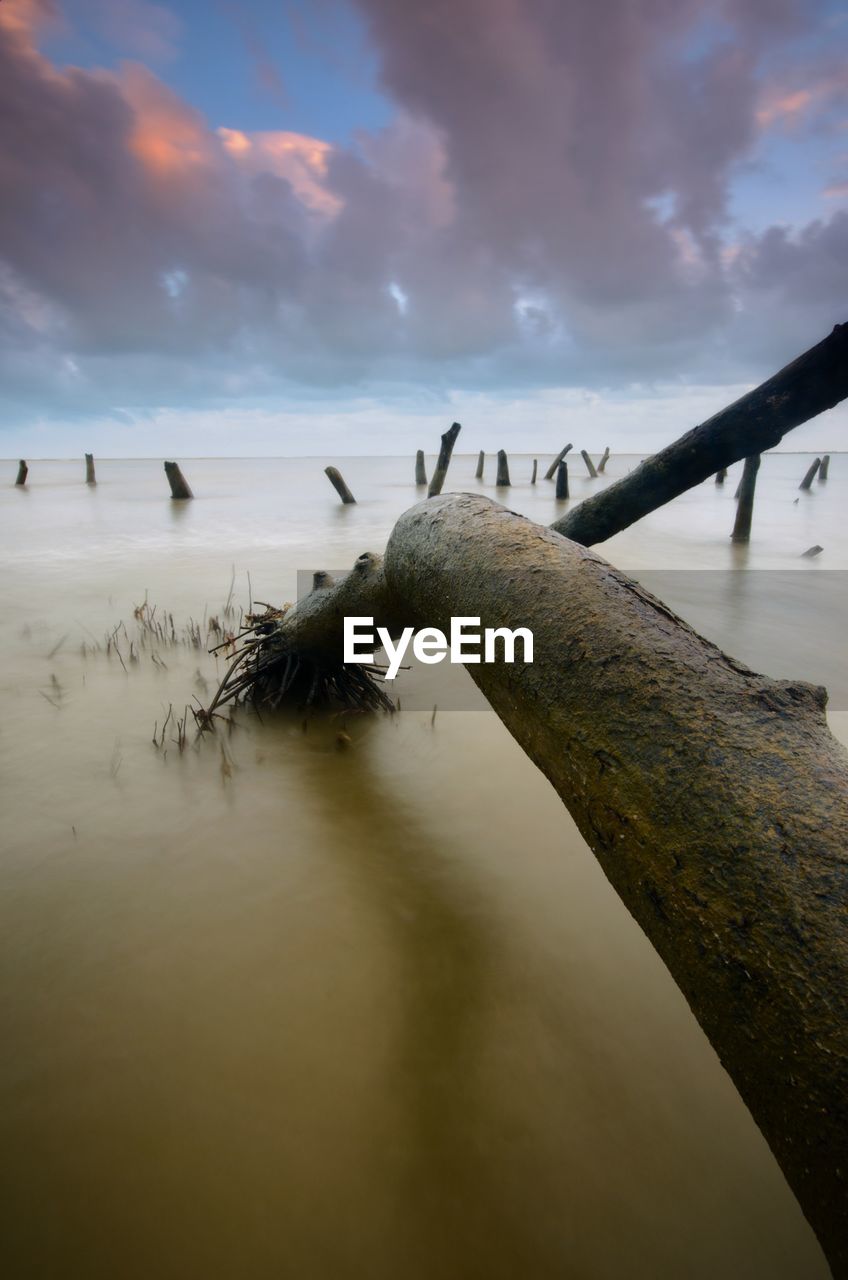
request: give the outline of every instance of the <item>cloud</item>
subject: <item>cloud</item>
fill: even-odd
[[[6,340],[0,362],[7,402],[65,414],[257,402],[305,384],[337,396],[369,385],[514,391],[555,385],[608,386],[683,375],[713,384],[763,374],[819,337],[844,297],[845,214],[793,232],[775,227],[758,238],[728,224],[728,192],[739,166],[750,161],[764,128],[836,100],[836,89],[814,95],[810,51],[805,52],[806,97],[793,106],[792,49],[816,28],[819,6],[796,0],[608,0],[601,15],[595,0],[431,0],[426,6],[356,0],[397,114],[388,128],[359,135],[350,148],[286,130],[246,131],[234,120],[210,121],[139,61],[108,71],[56,66],[37,47],[39,31],[57,12],[47,0],[0,2],[0,331]],[[114,19],[139,51],[131,30],[152,15],[150,34],[164,47],[182,37],[165,9],[122,0]],[[793,314],[776,322],[776,304]]]

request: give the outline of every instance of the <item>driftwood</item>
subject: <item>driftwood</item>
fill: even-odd
[[[568,452],[572,449],[573,445],[568,443],[553,460],[545,474],[545,479],[549,480],[553,478],[561,461],[564,459]]]
[[[809,490],[814,479],[821,466],[821,459],[817,457],[808,469],[802,481],[799,486],[799,490]]]
[[[723,485],[728,473],[728,469],[726,467],[722,467],[716,472],[715,479],[715,483],[718,487]]]
[[[485,456],[484,451],[479,451],[479,452],[475,476],[476,479],[483,479]]]
[[[415,482],[416,486],[423,486],[427,484],[427,479],[425,463],[425,456],[423,450],[419,449],[416,454],[415,473]]]
[[[343,478],[338,469],[332,466],[325,467],[325,473],[338,494],[343,504],[347,505],[356,504],[356,500]]]
[[[568,467],[564,459],[559,465],[557,471],[555,496],[557,500],[566,500],[569,496]]]
[[[552,526],[560,533],[586,546],[602,542],[731,463],[776,446],[786,433],[848,397],[848,325],[837,325],[829,336],[751,392],[639,465],[633,472],[577,506]]]
[[[85,455],[86,483],[89,484],[95,484],[96,480],[93,454],[87,453]]]
[[[819,469],[818,476],[818,481],[826,481],[828,477],[830,458],[830,454],[825,454],[822,458],[821,465]]]
[[[536,485],[537,476],[538,460],[534,458],[532,466],[531,481],[530,480],[531,485]]]
[[[28,467],[27,463],[24,459],[20,459],[15,484],[17,486],[22,486],[26,484],[28,472]]]
[[[585,450],[581,450],[581,455],[587,468],[590,478],[597,478],[598,473],[587,451]]]
[[[510,479],[507,454],[502,448],[497,455],[497,464],[496,487],[510,487]]]
[[[598,474],[604,473],[606,464],[610,456],[610,448],[607,446],[599,463],[597,469]]]
[[[461,429],[460,424],[455,422],[441,437],[441,445],[434,473],[429,486],[428,495],[431,498],[441,493],[455,443]]]
[[[731,536],[733,542],[740,543],[747,543],[750,539],[750,534],[757,474],[761,463],[760,455],[754,455],[745,460],[742,479],[740,483],[739,498],[733,530]]]
[[[848,942],[845,911],[848,871],[848,756],[826,728],[824,691],[802,682],[769,679],[726,656],[642,588],[590,551],[479,496],[451,495],[414,506],[395,524],[384,559],[365,554],[338,587],[311,593],[284,616],[279,629],[290,655],[339,664],[343,616],[368,615],[383,626],[430,625],[449,630],[451,616],[480,617],[481,627],[528,627],[534,634],[533,664],[480,664],[467,669],[505,725],[557,790],[617,892],[665,961],[760,1127],[826,1251],[836,1277],[848,1277]]]
[[[184,500],[193,498],[193,494],[178,464],[174,461],[164,461],[164,469],[170,485],[172,500]]]

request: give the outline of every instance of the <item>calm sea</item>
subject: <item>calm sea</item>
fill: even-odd
[[[828,1274],[820,1252],[768,1149],[668,974],[606,882],[559,800],[489,711],[404,711],[393,717],[345,720],[351,746],[338,750],[339,723],[239,716],[235,728],[179,751],[171,718],[163,745],[153,746],[171,705],[178,716],[194,694],[205,702],[223,668],[203,650],[164,642],[132,662],[133,609],[147,599],[180,637],[186,622],[294,596],[298,570],[345,567],[363,550],[381,551],[396,516],[417,499],[411,459],[186,460],[195,502],[172,503],[159,461],[97,461],[97,487],[83,484],[83,462],[32,462],[27,489],[14,489],[14,462],[0,491],[2,858],[0,862],[0,1251],[6,1276],[96,1280],[279,1280],[538,1280],[542,1278],[815,1280]],[[808,457],[786,454],[763,459],[750,547],[730,544],[738,464],[721,490],[710,481],[599,548],[740,658],[773,675],[806,677],[830,686],[833,728],[848,740],[844,656],[848,456],[834,455],[828,481],[798,494]],[[513,455],[506,505],[547,524],[560,510],[549,482],[530,487],[531,458]],[[614,455],[606,478],[590,482],[578,457],[571,465],[572,503],[630,469],[638,459]],[[454,456],[447,488],[496,491],[474,477],[475,458]],[[322,472],[327,461],[339,464],[359,503],[342,508]]]

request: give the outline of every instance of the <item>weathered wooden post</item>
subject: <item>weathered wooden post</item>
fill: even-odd
[[[184,477],[178,464],[174,461],[164,461],[164,469],[170,485],[172,499],[179,500],[190,499],[194,496],[190,487]]]
[[[332,466],[325,467],[325,473],[336,490],[343,504],[347,505],[352,504],[356,504],[356,500],[348,487],[341,474],[336,468]]]
[[[586,450],[581,450],[581,455],[586,465],[590,478],[597,478],[597,472]]]
[[[544,478],[548,480],[552,479],[557,471],[559,464],[573,447],[570,442],[563,448],[553,461],[546,472]]]
[[[821,482],[827,480],[828,476],[830,457],[829,453],[822,457],[822,459],[818,474],[818,480]]]
[[[609,458],[610,454],[609,446],[607,446],[597,468],[598,474],[600,474],[604,472],[606,464]]]
[[[502,448],[497,455],[497,466],[496,487],[510,487],[510,481],[507,454]]]
[[[534,459],[532,464],[531,485],[536,485],[538,460]]]
[[[475,474],[476,479],[483,479],[485,455],[483,450],[479,451],[477,466]]]
[[[556,483],[556,491],[555,496],[557,500],[563,500],[569,498],[568,473],[567,463],[563,460],[558,464]]]
[[[757,473],[759,469],[761,460],[760,455],[756,454],[746,459],[744,464],[738,504],[734,526],[731,537],[734,542],[745,543],[749,541]]]
[[[455,422],[441,437],[441,445],[436,466],[428,491],[428,497],[434,497],[441,493],[455,443],[461,429],[460,424]]]
[[[94,462],[93,456],[90,452],[85,454],[86,480],[86,484],[95,484],[96,482]]]
[[[422,486],[427,484],[427,478],[425,464],[425,458],[423,450],[419,449],[416,454],[415,475],[415,482],[417,486]]]
[[[799,487],[800,490],[809,490],[813,480],[821,466],[821,459],[817,457],[807,471]]]
[[[28,466],[25,460],[21,459],[19,462],[19,466],[17,476],[15,483],[16,486],[22,486],[26,483],[28,471]]]
[[[723,485],[728,473],[727,467],[723,467],[718,471],[716,472],[715,479],[715,483],[718,487]]]

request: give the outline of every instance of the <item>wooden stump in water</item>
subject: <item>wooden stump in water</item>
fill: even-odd
[[[170,485],[172,499],[179,500],[190,499],[194,496],[178,464],[174,461],[164,461],[164,469]]]
[[[745,460],[740,488],[739,499],[734,526],[731,537],[734,542],[742,543],[750,541],[750,534],[756,479],[760,464],[760,455],[753,455]]]
[[[441,445],[436,466],[428,491],[428,497],[434,497],[441,493],[455,443],[461,428],[460,424],[455,422],[441,437]]]
[[[805,475],[799,487],[800,490],[809,490],[816,474],[819,470],[821,466],[821,459],[817,457],[811,465]]]
[[[531,485],[536,485],[538,460],[534,459],[532,464]]]
[[[347,505],[352,504],[356,504],[356,500],[352,494],[339,471],[334,466],[329,466],[325,468],[325,473],[336,490],[343,504]]]
[[[510,481],[507,454],[502,448],[497,455],[497,466],[496,487],[510,487]]]
[[[555,496],[557,500],[563,500],[569,498],[568,471],[567,463],[563,460],[558,464],[556,483],[556,491]]]
[[[728,472],[726,467],[722,467],[715,475],[715,484],[718,486],[722,486],[727,476]]]
[[[427,484],[427,478],[425,464],[425,458],[423,450],[419,449],[416,454],[415,475],[415,482],[417,486],[422,486]]]
[[[96,484],[96,479],[93,455],[89,453],[85,453],[86,481],[87,484]]]
[[[485,456],[484,451],[479,451],[477,466],[475,474],[475,479],[482,479],[483,477]]]
[[[604,453],[598,465],[597,470],[599,474],[603,473],[610,455],[610,451],[609,446],[605,447]]]
[[[831,455],[827,454],[822,457],[821,465],[819,469],[818,476],[818,481],[826,481],[828,477],[829,464]]]
[[[590,478],[597,478],[597,472],[586,450],[581,450],[581,455],[586,465]]]
[[[568,452],[572,449],[573,445],[570,443],[565,446],[555,458],[549,467],[545,474],[545,479],[549,480],[553,478],[561,461],[564,459]]]
[[[15,482],[16,486],[22,486],[26,483],[28,472],[28,466],[25,460],[21,459],[19,462],[19,466],[16,480]]]

